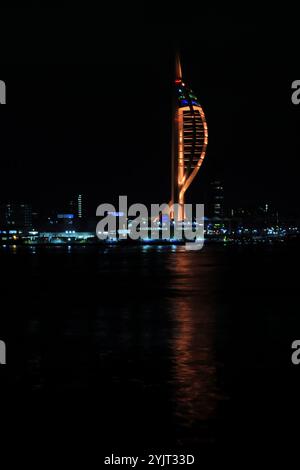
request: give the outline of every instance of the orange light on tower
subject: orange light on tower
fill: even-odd
[[[179,212],[178,216],[179,220],[184,220],[185,216],[184,211],[184,207],[185,193],[191,184],[199,170],[205,157],[208,141],[208,130],[204,112],[197,98],[192,91],[186,84],[182,82],[182,72],[179,58],[177,54],[175,64],[175,79],[173,109],[173,122],[172,131],[173,135],[172,152],[172,191],[171,204],[179,204]]]

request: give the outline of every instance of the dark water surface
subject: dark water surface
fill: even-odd
[[[46,432],[54,428],[52,436],[55,445],[69,446],[73,455],[84,441],[88,455],[95,453],[102,455],[121,449],[138,453],[145,449],[211,452],[224,445],[228,448],[244,446],[250,449],[272,446],[288,437],[292,446],[293,434],[288,420],[297,421],[300,396],[300,368],[291,364],[291,342],[300,338],[300,315],[298,303],[298,252],[289,247],[206,247],[200,252],[187,252],[183,247],[165,247],[113,247],[106,249],[77,247],[29,248],[14,247],[1,248],[1,301],[0,338],[7,342],[7,366],[1,368],[3,407],[7,415],[7,436],[17,439],[27,438],[34,443],[43,441]]]

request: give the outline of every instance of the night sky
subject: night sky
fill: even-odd
[[[0,107],[1,162],[0,187],[1,202],[11,199],[31,202],[42,211],[63,205],[73,193],[82,192],[87,195],[91,212],[102,202],[115,202],[118,195],[127,194],[130,202],[168,202],[170,194],[171,122],[171,90],[173,78],[173,54],[176,47],[181,51],[184,79],[198,96],[206,114],[209,132],[208,156],[186,198],[192,202],[204,202],[210,180],[223,178],[227,207],[255,206],[267,203],[285,212],[297,210],[299,178],[298,173],[300,108],[291,104],[291,83],[298,78],[297,39],[297,14],[273,10],[265,14],[257,10],[201,8],[201,12],[185,7],[182,14],[174,7],[167,12],[113,5],[107,10],[71,7],[49,8],[38,7],[39,2],[31,2],[32,7],[16,8],[1,8],[1,40],[0,79],[6,80],[8,105]]]

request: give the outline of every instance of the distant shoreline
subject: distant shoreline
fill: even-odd
[[[110,240],[108,241],[95,240],[91,241],[69,241],[47,242],[38,242],[24,243],[19,241],[17,242],[13,242],[9,241],[5,243],[1,243],[0,247],[4,248],[7,247],[54,247],[58,246],[65,247],[71,246],[72,247],[85,247],[89,246],[100,247],[123,246],[184,246],[187,242],[184,240]],[[299,244],[300,240],[299,236],[286,238],[266,237],[257,238],[253,239],[249,238],[225,239],[204,238],[204,245],[226,245],[230,246],[239,245],[261,245],[280,244],[282,245]]]

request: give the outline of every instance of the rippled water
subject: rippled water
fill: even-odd
[[[74,434],[75,441],[83,430],[93,443],[101,435],[101,449],[124,447],[206,449],[229,441],[242,439],[241,435],[249,430],[247,422],[260,420],[255,439],[271,425],[272,420],[285,412],[288,400],[290,409],[299,389],[299,380],[290,364],[290,342],[300,334],[300,319],[293,306],[297,296],[298,286],[290,268],[299,255],[287,247],[240,248],[206,247],[200,252],[188,252],[182,247],[120,247],[106,249],[77,247],[26,248],[16,247],[1,248],[1,295],[3,308],[0,323],[0,334],[7,340],[8,364],[3,381],[7,396],[14,397],[16,408],[23,419],[33,419],[42,430],[46,423],[56,421],[58,434]],[[294,393],[288,395],[283,383],[291,387]]]

